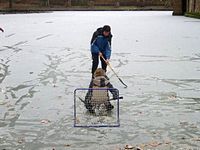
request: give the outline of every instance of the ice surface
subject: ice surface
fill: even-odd
[[[188,18],[181,16],[172,16],[172,12],[147,11],[102,12],[72,12],[59,12],[31,14],[16,14],[0,15],[0,26],[5,30],[4,34],[0,32],[0,148],[13,149],[65,149],[65,148],[86,150],[91,149],[108,150],[123,148],[125,144],[140,145],[145,142],[147,148],[173,149],[186,148],[194,149],[200,146],[198,139],[200,136],[200,111],[200,51],[200,21],[196,19]],[[91,77],[91,57],[89,47],[90,39],[95,29],[108,23],[112,28],[113,37],[112,48],[111,64],[117,73],[128,86],[125,90],[111,70],[108,70],[108,75],[112,84],[119,89],[120,93],[124,98],[120,103],[120,128],[92,129],[73,128],[73,89],[88,87]],[[151,142],[155,141],[162,143],[157,147],[151,147]]]

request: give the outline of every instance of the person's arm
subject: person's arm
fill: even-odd
[[[0,29],[3,33],[4,31],[1,27]]]
[[[113,99],[117,99],[119,97],[118,93],[116,89],[114,89],[113,85],[109,82],[107,85],[107,86],[109,89],[109,90],[113,96]]]
[[[97,53],[97,55],[100,51],[99,47],[97,43],[98,43],[99,37],[97,37],[93,43],[91,45],[91,52],[93,53]]]
[[[92,96],[92,90],[88,90],[85,97],[85,106],[88,110],[90,108],[90,104]],[[89,87],[90,88],[94,87],[93,86],[93,80],[91,80]]]
[[[89,88],[92,88],[93,86],[93,79],[92,79],[89,85]]]
[[[106,55],[105,53],[106,57],[106,60],[109,61],[111,54],[111,47],[109,43],[110,42],[107,42],[106,49]]]

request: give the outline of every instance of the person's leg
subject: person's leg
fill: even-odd
[[[106,110],[109,111],[113,109],[115,107],[109,102],[111,101],[108,101],[103,104],[106,106]]]
[[[100,57],[102,68],[106,73],[107,69],[106,71],[107,66],[106,62],[101,58]],[[104,54],[103,57],[105,58]]]
[[[94,75],[94,73],[96,70],[98,66],[99,60],[99,55],[97,54],[92,53],[92,75]]]

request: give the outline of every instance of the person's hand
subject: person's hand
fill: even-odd
[[[118,94],[114,93],[116,94],[113,94],[113,99],[118,99]]]
[[[104,55],[100,52],[99,51],[99,56],[102,57]]]
[[[109,64],[109,61],[111,60],[107,59],[106,60],[106,64]]]

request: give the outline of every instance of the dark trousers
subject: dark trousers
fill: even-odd
[[[93,53],[92,54],[92,73],[93,75],[96,70],[98,66],[99,62],[99,54]],[[100,57],[102,69],[106,71],[104,72],[106,72],[107,65],[105,61],[101,58]],[[103,57],[105,58],[104,54]]]

